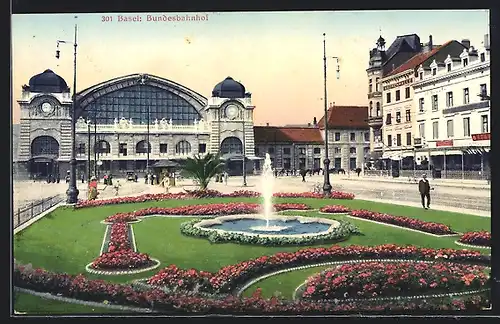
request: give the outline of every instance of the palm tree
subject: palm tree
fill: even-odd
[[[195,180],[197,181],[200,187],[200,190],[205,190],[208,186],[209,183],[212,178],[223,170],[224,164],[221,160],[219,155],[215,155],[211,153],[207,153],[205,156],[195,155],[194,158],[187,158],[185,162],[181,168]]]

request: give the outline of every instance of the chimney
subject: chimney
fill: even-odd
[[[470,46],[470,40],[468,39],[464,39],[461,41],[462,45],[463,45],[468,49]]]
[[[429,35],[429,41],[427,45],[428,51],[431,51],[433,48],[433,44],[432,35]]]
[[[311,125],[311,123],[308,123],[308,127],[312,126]]]
[[[315,116],[313,119],[313,125],[316,126],[317,124],[317,120]]]
[[[266,123],[266,127],[269,127],[269,123]]]
[[[490,50],[489,34],[485,34],[484,39],[484,47],[486,50]]]

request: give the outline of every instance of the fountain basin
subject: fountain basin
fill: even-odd
[[[267,218],[270,222],[268,227],[265,219],[262,215],[254,214],[246,215],[238,215],[222,216],[212,219],[202,220],[193,225],[201,231],[216,232],[221,234],[226,233],[236,233],[247,236],[276,237],[306,237],[323,235],[330,233],[340,226],[339,222],[335,220],[323,218],[316,218],[297,216],[272,215]]]

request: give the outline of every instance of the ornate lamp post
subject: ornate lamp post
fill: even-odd
[[[74,72],[73,83],[72,107],[71,116],[71,148],[70,171],[70,177],[69,186],[66,192],[68,204],[73,204],[77,203],[79,191],[76,184],[76,163],[77,165],[76,156],[76,132],[77,108],[76,95],[77,55],[77,24],[75,24],[74,31],[74,42],[59,40],[57,42],[56,58],[59,59],[60,56],[59,45],[60,44],[68,43],[73,44],[74,50],[74,61],[73,68]]]
[[[246,111],[247,110],[243,111],[242,130],[243,134],[242,139],[243,139],[242,144],[243,148],[242,149],[243,158],[242,162],[243,174],[243,186],[247,187],[246,170],[246,153],[245,126],[245,115]]]

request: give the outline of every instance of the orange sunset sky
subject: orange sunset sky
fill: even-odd
[[[112,78],[134,73],[150,73],[180,83],[208,97],[215,84],[229,76],[243,83],[252,96],[255,106],[255,124],[304,124],[316,117],[320,118],[323,110],[323,33],[327,33],[327,56],[340,56],[340,80],[335,79],[336,61],[328,60],[328,102],[334,102],[338,105],[366,105],[368,51],[373,48],[381,30],[388,47],[398,35],[417,33],[425,44],[431,34],[436,45],[452,39],[470,39],[473,46],[480,47],[484,34],[488,33],[488,12],[484,10],[450,11],[277,12],[261,13],[196,13],[209,19],[205,21],[163,22],[147,22],[147,13],[121,15],[141,17],[142,22],[118,22],[119,13],[105,14],[79,14],[75,20],[74,14],[12,15],[12,65],[13,123],[19,121],[19,107],[16,101],[21,94],[21,86],[28,83],[30,77],[49,68],[63,77],[71,88],[73,87],[73,50],[71,45],[61,45],[61,60],[55,59],[56,39],[73,40],[74,22],[79,22],[77,91]],[[102,16],[110,16],[112,21],[104,22]],[[168,17],[176,13],[166,13]]]

